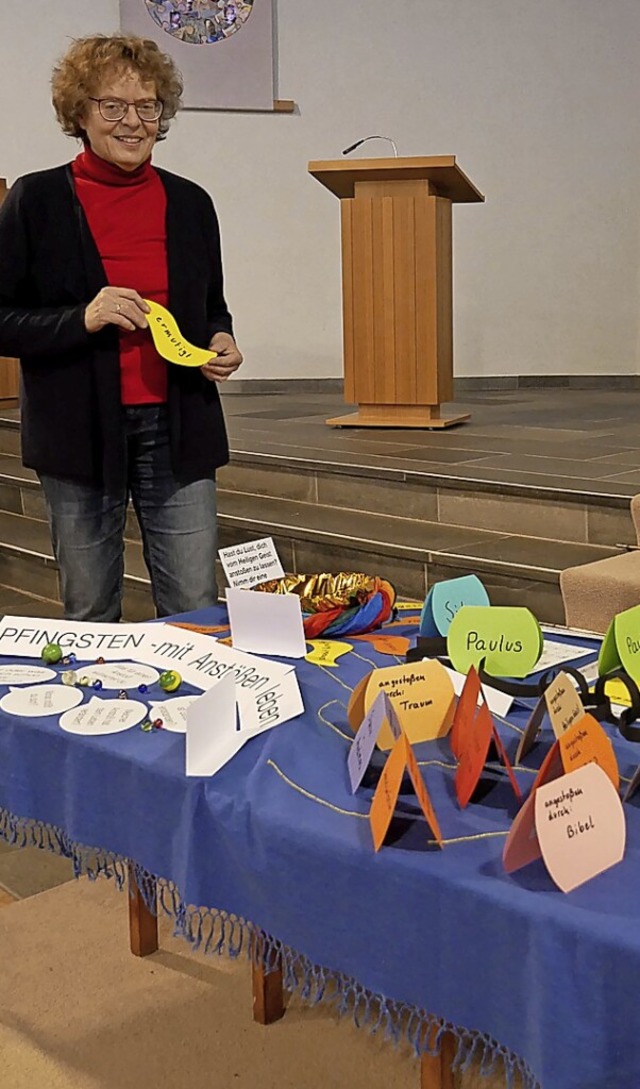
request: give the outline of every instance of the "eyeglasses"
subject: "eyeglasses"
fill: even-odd
[[[118,98],[97,98],[89,96],[90,100],[98,104],[100,114],[106,121],[116,122],[125,118],[132,105],[141,121],[145,122],[152,122],[159,119],[163,111],[163,104],[160,100],[154,99],[130,103]]]

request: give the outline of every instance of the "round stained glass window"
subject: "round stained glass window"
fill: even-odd
[[[143,0],[152,19],[161,29],[175,38],[189,44],[201,45],[214,43],[225,40],[240,30],[252,12],[254,0]]]

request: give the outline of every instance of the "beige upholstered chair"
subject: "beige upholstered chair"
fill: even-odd
[[[640,551],[635,550],[591,563],[567,569],[560,574],[560,585],[565,611],[565,621],[568,627],[585,629],[602,633],[606,631],[612,618],[619,612],[640,604]],[[630,507],[638,544],[640,545],[640,495],[632,497]]]

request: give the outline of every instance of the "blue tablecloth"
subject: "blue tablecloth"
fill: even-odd
[[[74,856],[78,869],[115,871],[127,859],[158,878],[163,904],[174,913],[181,933],[208,948],[237,954],[253,925],[283,944],[289,982],[313,998],[332,993],[364,1023],[409,1034],[419,1046],[429,1013],[458,1029],[461,1061],[479,1049],[490,1059],[507,1051],[521,1057],[518,1064],[507,1058],[507,1073],[519,1068],[527,1085],[553,1089],[607,1089],[640,1072],[640,1003],[634,1003],[640,971],[640,824],[636,800],[626,805],[628,840],[624,862],[566,896],[555,887],[540,861],[511,876],[504,873],[501,858],[505,837],[518,805],[502,773],[483,800],[460,812],[454,795],[454,763],[446,740],[419,745],[416,751],[446,840],[444,851],[436,850],[411,792],[403,794],[388,844],[376,855],[367,819],[373,785],[350,794],[346,763],[350,733],[345,712],[351,689],[374,666],[394,664],[365,641],[356,641],[334,670],[302,662],[296,666],[306,709],[304,715],[253,740],[214,778],[191,779],[184,776],[184,736],[136,728],[121,734],[90,739],[64,734],[54,718],[26,720],[0,714],[0,834],[21,843],[39,842]],[[521,705],[498,727],[512,758],[528,712]],[[516,776],[526,790],[552,738],[547,730]],[[631,743],[615,739],[622,776],[631,776],[639,756]],[[226,616],[220,609],[192,615],[200,623],[220,623]]]

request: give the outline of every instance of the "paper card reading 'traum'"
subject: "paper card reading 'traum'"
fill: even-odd
[[[371,706],[379,691],[386,692],[396,712],[399,721],[410,743],[414,744],[446,735],[451,727],[455,697],[452,682],[443,666],[436,660],[426,660],[418,662],[377,669],[370,674],[364,694],[365,711]],[[378,738],[378,746],[384,750],[390,749],[394,743],[390,730],[383,725]]]
[[[400,728],[393,708],[385,692],[380,692],[364,718],[351,745],[347,762],[352,794],[356,792],[361,783],[369,763],[380,731],[384,723],[390,729],[395,740],[400,736]]]
[[[595,762],[608,776],[617,791],[619,784],[619,770],[613,747],[609,738],[600,723],[590,714],[585,714],[559,737],[560,753],[564,770],[567,774],[591,762]]]
[[[442,838],[437,818],[410,744],[405,733],[401,732],[386,761],[372,801],[370,812],[370,824],[375,851],[379,850],[383,843],[394,813],[405,768],[409,771],[410,778],[423,813],[438,845],[442,847]]]
[[[243,589],[227,588],[226,599],[234,648],[253,653],[280,657],[303,658],[306,654],[306,648],[300,600],[296,594],[272,594]]]
[[[284,572],[272,538],[265,538],[221,549],[218,553],[228,582],[231,587],[249,589],[263,582],[284,577]]]
[[[626,827],[623,807],[617,791],[604,771],[594,763],[590,763],[537,789],[535,795],[535,816],[537,836],[544,861],[551,877],[563,892],[569,892],[617,863],[623,858],[626,835]]]
[[[554,734],[558,739],[576,721],[584,715],[585,711],[579,695],[570,678],[566,673],[561,670],[545,690],[544,695],[548,714]]]

